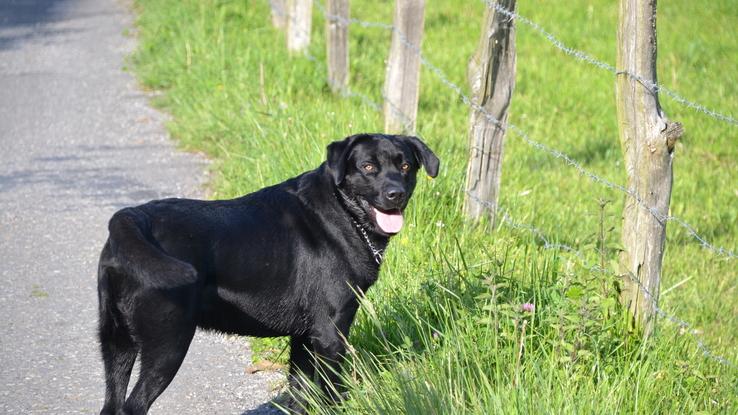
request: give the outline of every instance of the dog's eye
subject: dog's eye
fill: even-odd
[[[405,172],[409,171],[410,167],[411,166],[407,163],[403,163],[400,167],[400,169],[404,172]]]
[[[367,163],[362,166],[365,172],[374,172],[376,168],[375,167],[373,164]]]

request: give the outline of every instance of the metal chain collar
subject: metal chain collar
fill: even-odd
[[[371,241],[366,231],[362,226],[357,223],[355,219],[351,218],[352,221],[363,237],[367,245],[371,251],[374,259],[377,264],[380,265],[383,259],[383,250],[376,248]]]
[[[355,220],[353,216],[349,213],[351,220],[362,236],[371,252],[376,263],[380,266],[383,259],[383,250],[377,249],[371,241],[365,229]],[[339,203],[344,204],[340,197],[339,199],[338,192],[347,199],[350,197],[341,190],[337,188],[334,192],[334,195],[339,202]]]

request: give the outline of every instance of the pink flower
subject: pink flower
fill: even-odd
[[[527,313],[534,313],[535,311],[535,305],[532,303],[525,303],[521,305],[521,311]]]

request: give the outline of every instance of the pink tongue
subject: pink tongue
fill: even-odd
[[[385,213],[374,208],[375,217],[378,225],[385,233],[392,234],[397,233],[401,230],[403,223],[403,217],[401,211],[394,211]]]

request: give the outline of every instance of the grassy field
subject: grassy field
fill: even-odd
[[[591,270],[575,255],[548,247],[527,228],[502,225],[495,229],[474,228],[461,217],[469,109],[431,71],[423,68],[417,131],[442,159],[442,172],[436,180],[421,180],[406,216],[406,228],[393,240],[378,284],[370,291],[350,336],[353,351],[345,370],[351,396],[341,409],[348,413],[456,414],[461,413],[737,413],[738,369],[705,357],[692,336],[662,318],[656,337],[645,343],[629,332],[615,299],[614,278]],[[267,0],[137,0],[140,47],[130,62],[144,86],[165,92],[156,103],[174,116],[168,127],[186,149],[205,152],[215,160],[214,198],[235,197],[316,167],[324,158],[327,143],[353,133],[382,131],[382,116],[360,99],[332,96],[325,81],[324,18],[316,8],[310,52],[318,61],[286,54],[284,35],[271,26]],[[617,135],[613,75],[566,56],[529,27],[518,26],[518,80],[509,119],[536,140],[570,155],[587,169],[611,181],[624,184],[625,174]],[[617,255],[623,194],[593,182],[561,161],[513,136],[506,142],[501,202],[515,222],[535,226],[553,243],[567,244],[581,251],[588,262],[609,264]],[[733,0],[702,2],[676,0],[659,4],[659,81],[683,96],[728,114],[738,114],[738,39],[731,30],[738,24],[738,11]],[[683,123],[687,132],[676,148],[671,214],[686,220],[713,244],[738,251],[738,129],[661,96],[666,115]],[[660,307],[692,324],[707,347],[735,364],[738,360],[738,261],[705,250],[685,229],[669,222]],[[520,2],[519,12],[556,34],[567,44],[614,64],[617,2],[601,0],[543,1]],[[423,53],[466,91],[465,69],[479,35],[483,1],[427,2]],[[351,89],[381,103],[384,67],[391,35],[386,29],[351,27]],[[394,1],[352,1],[352,16],[363,20],[391,22]],[[256,342],[264,355],[280,352],[279,343]],[[521,311],[523,303],[535,303],[535,312]],[[315,408],[318,413],[336,410]]]

